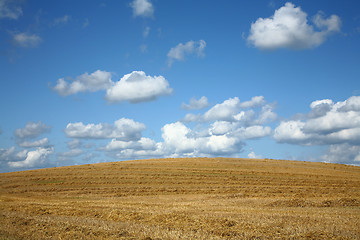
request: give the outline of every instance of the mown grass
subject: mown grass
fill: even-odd
[[[56,168],[0,174],[0,239],[360,239],[360,168],[346,165],[289,161],[216,158],[192,158],[188,159],[154,159]]]

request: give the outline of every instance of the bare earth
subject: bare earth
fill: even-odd
[[[0,239],[200,239],[360,239],[360,167],[332,164],[290,161],[217,158],[192,158],[188,159],[161,159],[130,161],[66,167],[0,174]]]

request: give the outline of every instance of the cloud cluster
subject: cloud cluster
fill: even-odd
[[[313,18],[314,27],[308,23],[307,14],[290,2],[288,2],[282,7],[275,11],[274,15],[269,18],[258,18],[255,23],[252,23],[248,40],[249,43],[261,49],[275,49],[279,48],[304,49],[316,47],[322,44],[330,34],[340,31],[341,21],[339,17],[335,15],[333,15],[328,18],[324,18],[323,14],[319,13]],[[313,30],[315,25],[319,31]]]
[[[23,32],[25,33],[17,33],[13,35],[13,41],[15,45],[25,48],[33,48],[37,46],[42,42],[42,38],[39,36],[35,34],[31,34],[27,33]]]
[[[292,120],[282,121],[279,126],[275,130],[274,137],[278,142],[282,142],[307,145],[317,145],[336,144],[349,143],[358,145],[360,142],[360,96],[353,96],[342,102],[334,103],[331,99],[320,100],[312,102],[310,106],[311,110],[303,120]]]
[[[91,74],[85,73],[75,78],[71,83],[62,78],[58,79],[57,84],[52,89],[58,93],[59,95],[66,96],[80,92],[93,92],[101,90],[106,90],[105,99],[110,103],[128,101],[132,103],[136,103],[153,100],[162,95],[168,95],[172,93],[172,91],[167,80],[162,76],[148,76],[142,71],[134,71],[129,74],[124,75],[119,81],[113,82],[111,78],[112,76],[110,72],[98,70]]]
[[[290,120],[283,120],[280,124],[274,131],[274,138],[277,142],[304,145],[330,145],[328,152],[321,158],[325,161],[336,162],[351,162],[359,160],[360,132],[360,96],[352,96],[346,100],[334,103],[332,100],[328,99],[314,101],[310,105],[311,110],[308,114],[304,115],[304,119]],[[334,160],[338,157],[338,161]],[[347,152],[347,154],[340,154]]]
[[[190,55],[194,54],[200,57],[204,56],[204,50],[206,46],[206,42],[204,40],[201,40],[197,41],[190,41],[184,44],[183,43],[179,43],[176,47],[171,48],[167,55],[168,57],[168,65],[171,66],[175,60],[180,61],[184,61],[186,56],[186,55]]]
[[[133,15],[136,17],[140,16],[141,17],[153,17],[154,12],[154,8],[150,0],[133,0],[130,5],[133,9]]]
[[[108,156],[121,159],[151,157],[159,156],[164,157],[177,157],[210,156],[236,156],[241,152],[244,145],[244,140],[264,137],[271,135],[272,131],[270,127],[261,125],[266,122],[274,120],[274,116],[269,117],[261,117],[271,109],[262,96],[252,98],[250,101],[242,102],[237,98],[232,98],[214,106],[203,115],[199,115],[197,119],[198,123],[198,128],[192,129],[186,126],[184,122],[176,122],[167,124],[162,127],[162,142],[157,142],[148,138],[142,137],[134,140],[114,139],[100,150],[107,152]],[[192,104],[186,105],[188,109],[192,110],[197,108],[205,102],[206,97],[202,97],[202,101],[194,99]],[[246,122],[239,118],[235,118],[242,112],[246,114],[251,113]],[[209,113],[213,113],[211,118],[207,117]],[[226,114],[221,113],[226,112]]]
[[[4,18],[15,19],[15,20],[19,18],[22,14],[22,10],[21,7],[17,6],[16,7],[15,1],[9,0],[0,0],[0,19]]]

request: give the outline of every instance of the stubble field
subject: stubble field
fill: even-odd
[[[191,158],[187,159],[160,159],[129,161],[57,168],[0,174],[0,239],[189,239],[360,239],[360,167],[332,164],[291,161],[217,158]]]

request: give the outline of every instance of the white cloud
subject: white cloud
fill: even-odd
[[[153,76],[155,77],[148,76],[142,71],[133,71],[133,72],[124,76],[110,88],[107,91],[105,96],[106,100],[112,103],[117,102],[128,101],[132,103],[135,103],[153,100],[160,96],[164,95],[168,95],[172,93],[172,89],[170,88],[167,80],[162,76]]]
[[[25,141],[21,142],[18,144],[20,147],[27,148],[42,147],[46,147],[49,146],[49,142],[48,138],[42,138],[42,139],[35,141]]]
[[[327,99],[315,101],[310,105],[311,111],[304,120],[294,120],[282,121],[278,127],[274,130],[274,138],[279,142],[285,142],[289,143],[310,145],[325,144],[342,144],[346,143],[354,145],[360,144],[360,96],[354,96],[342,102],[333,103],[332,100]]]
[[[174,60],[183,61],[185,60],[185,56],[188,55],[195,54],[199,57],[203,57],[205,54],[204,55],[204,50],[206,46],[206,42],[204,40],[200,40],[196,42],[194,41],[190,41],[184,44],[183,43],[179,43],[176,47],[171,48],[167,55],[168,57],[168,65],[170,66],[173,64]]]
[[[182,104],[181,108],[184,109],[189,110],[202,109],[207,107],[208,105],[208,99],[204,96],[203,96],[198,100],[194,98],[191,98],[189,104],[182,103]]]
[[[17,33],[13,35],[13,42],[17,45],[24,48],[32,48],[38,46],[42,41],[41,37],[35,34],[21,33]]]
[[[360,165],[360,145],[354,146],[347,143],[343,143],[345,144],[331,145],[327,151],[324,155],[320,157],[320,161],[321,160],[325,162],[332,163],[353,164]]]
[[[265,127],[263,126],[262,126],[257,125],[248,127],[244,128],[241,128],[236,131],[239,133],[239,138],[244,139],[253,139],[265,137],[271,135],[272,131],[270,127],[266,126]]]
[[[154,12],[154,8],[150,0],[133,0],[133,1],[130,5],[133,9],[133,15],[136,17],[140,16],[143,17],[153,17]]]
[[[108,156],[120,159],[134,159],[144,157],[176,157],[215,156],[237,156],[242,151],[245,140],[265,137],[272,135],[272,129],[268,126],[263,126],[262,124],[273,119],[272,111],[273,109],[272,105],[267,104],[263,97],[253,97],[250,101],[242,102],[237,98],[231,98],[220,104],[216,105],[203,116],[191,114],[187,114],[183,121],[198,122],[193,129],[188,127],[183,122],[176,122],[167,124],[162,127],[162,142],[157,142],[148,138],[142,137],[134,140],[124,139],[113,139],[105,146],[98,150],[105,151]],[[199,100],[189,103],[188,106],[199,105]],[[240,111],[244,113],[243,117],[236,118]],[[247,112],[241,111],[241,109],[247,109]],[[204,121],[206,115],[206,121]]]
[[[51,127],[46,125],[40,121],[36,123],[34,122],[28,122],[25,128],[17,129],[15,131],[15,136],[21,139],[30,138],[35,138],[40,135],[44,133],[49,131],[51,128]]]
[[[260,155],[255,154],[255,153],[256,152],[252,151],[248,154],[248,158],[257,159],[261,159],[264,158]]]
[[[226,100],[223,103],[217,104],[206,112],[203,116],[202,120],[207,121],[221,120],[224,121],[237,121],[241,122],[246,125],[263,124],[269,121],[273,121],[278,117],[273,111],[274,106],[266,103],[266,102],[263,96],[254,96],[250,101],[240,102],[239,98],[237,97]],[[256,113],[253,109],[260,108],[258,107],[262,107],[260,112]],[[246,109],[251,108],[250,110],[245,111],[241,111],[241,109]]]
[[[329,34],[340,31],[341,20],[338,16],[333,15],[325,20],[321,14],[317,14],[314,18],[314,23],[316,27],[320,29],[320,31],[315,31],[313,26],[308,23],[307,14],[293,4],[289,2],[275,12],[274,15],[269,18],[260,18],[254,23],[252,23],[248,40],[253,45],[261,49],[275,49],[279,48],[302,49],[317,47],[325,41]]]
[[[221,120],[228,121],[233,121],[236,114],[240,108],[240,102],[239,98],[235,97],[236,98],[231,98],[227,100],[220,104],[217,104],[205,113],[203,117],[205,121]]]
[[[78,93],[79,92],[87,92],[85,91],[93,92],[107,89],[112,86],[113,83],[111,79],[111,73],[104,71],[98,70],[90,74],[86,73],[79,76],[74,80],[70,83],[63,78],[58,79],[56,86],[52,88],[60,95],[65,96]]]
[[[35,150],[27,152],[27,155],[25,160],[21,161],[14,161],[8,162],[8,165],[13,168],[26,168],[38,166],[43,165],[47,159],[48,156],[54,152],[54,149],[52,148],[39,148]]]
[[[115,139],[112,139],[110,143],[109,143],[103,148],[100,149],[106,151],[124,150],[128,149],[139,150],[155,150],[156,148],[156,143],[154,140],[147,138],[142,137],[137,141],[123,141]]]
[[[15,20],[19,18],[22,14],[22,10],[21,7],[16,6],[15,1],[9,0],[0,0],[0,19],[4,18],[15,19]]]
[[[109,124],[105,123],[93,124],[89,124],[85,125],[81,122],[73,123],[69,123],[64,131],[67,136],[73,138],[81,138],[98,139],[115,138],[119,140],[127,141],[136,140],[141,138],[141,132],[147,127],[142,123],[136,122],[131,119],[122,118],[114,122],[114,125]]]

